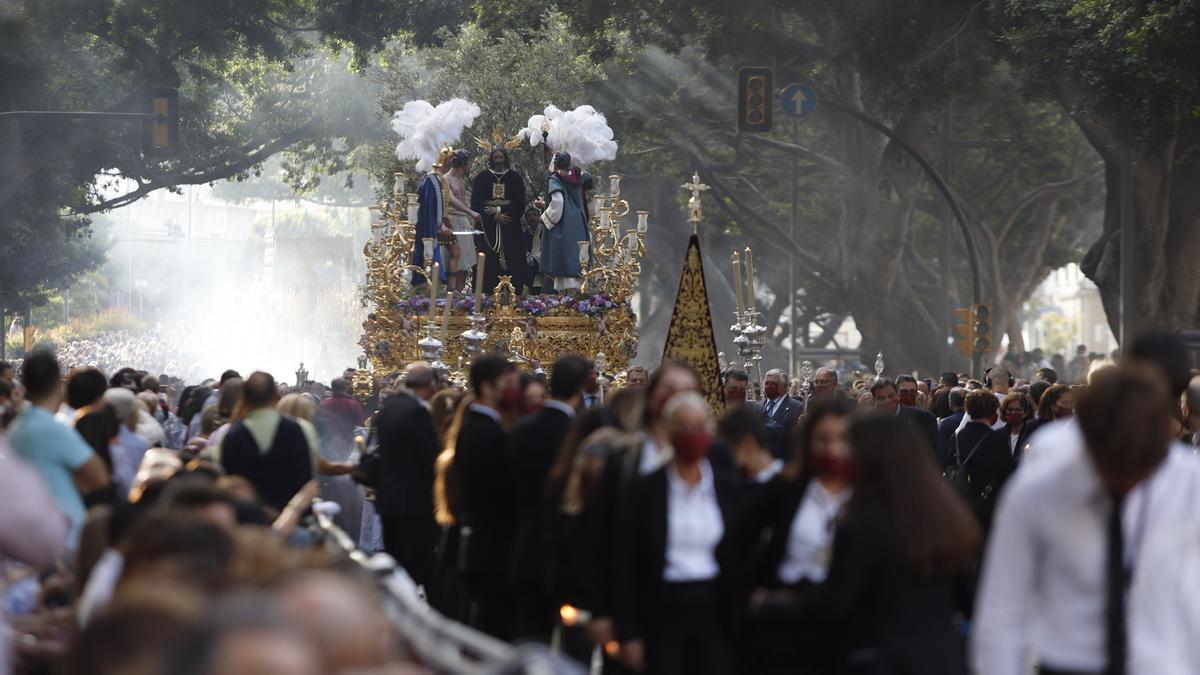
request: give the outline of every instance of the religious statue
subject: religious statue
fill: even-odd
[[[481,219],[481,214],[473,210],[467,205],[466,178],[470,157],[468,151],[460,149],[454,152],[449,163],[449,170],[445,175],[447,186],[448,215],[449,223],[453,233],[443,239],[443,256],[446,261],[445,265],[448,291],[461,291],[465,285],[466,270],[475,264],[476,254],[474,239],[475,223]]]
[[[548,180],[547,196],[551,199],[542,215],[543,230],[540,237],[541,251],[541,270],[544,280],[542,289],[552,288],[556,291],[576,290],[581,287],[583,274],[580,258],[580,242],[589,240],[588,221],[581,174],[578,169],[571,166],[571,155],[565,151],[554,154],[553,172]]]
[[[470,206],[472,210],[480,213],[482,235],[476,235],[475,246],[485,254],[484,290],[489,293],[498,284],[500,275],[510,276],[512,285],[519,295],[529,284],[525,242],[522,229],[522,219],[526,205],[525,183],[521,174],[511,168],[508,150],[503,146],[496,146],[490,152],[488,169],[477,175],[473,182]]]
[[[423,268],[435,262],[442,264],[443,260],[439,246],[435,246],[431,253],[433,261],[425,261],[424,238],[435,238],[442,241],[453,236],[449,218],[447,198],[448,186],[443,172],[447,170],[452,154],[450,148],[443,148],[431,169],[421,178],[417,188],[418,202],[418,215],[411,259],[414,266]],[[411,284],[416,287],[427,283],[424,275],[414,271]]]

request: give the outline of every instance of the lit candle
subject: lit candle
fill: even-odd
[[[640,233],[646,233],[648,228],[648,218],[649,212],[645,211],[638,211],[637,214],[638,218],[637,223],[637,231]]]
[[[485,263],[485,255],[482,251],[477,253],[477,260],[475,286],[475,296],[474,311],[477,313],[482,313],[482,305]]]
[[[745,251],[746,271],[747,297],[746,299],[748,308],[752,311],[756,309],[756,299],[754,287],[754,276],[752,256],[752,251],[750,247],[746,247]]]
[[[448,331],[448,324],[452,306],[454,293],[453,291],[447,291],[447,295],[446,300],[441,329],[441,340],[443,345],[447,345]]]
[[[394,172],[394,179],[393,194],[397,197],[405,193],[406,181],[402,172]]]
[[[440,265],[438,262],[434,262],[432,266],[431,291],[429,298],[430,298],[430,312],[431,316],[435,316],[435,307],[434,303],[438,295],[438,286],[440,274]]]
[[[745,304],[740,256],[736,249],[731,255],[733,270],[733,283],[738,306],[739,316],[745,316]]]

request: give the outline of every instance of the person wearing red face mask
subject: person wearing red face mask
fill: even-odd
[[[634,672],[708,674],[717,675],[733,672],[732,626],[728,603],[728,581],[717,561],[716,548],[740,500],[739,483],[726,473],[714,469],[707,458],[711,443],[707,401],[694,391],[675,395],[664,408],[665,431],[674,453],[669,464],[641,479],[632,490],[633,511],[640,516],[628,525],[633,529],[625,534],[615,601],[617,630],[623,664]]]
[[[826,397],[812,400],[795,433],[793,455],[778,477],[754,493],[729,528],[717,552],[724,570],[738,570],[735,578],[748,580],[746,589],[736,589],[734,610],[746,614],[741,626],[739,664],[746,673],[795,673],[805,675],[831,672],[830,664],[811,658],[829,637],[815,628],[802,626],[790,616],[771,613],[771,608],[808,594],[826,578],[837,518],[852,494],[851,484],[855,473],[848,442],[848,430],[855,403],[843,398]]]
[[[943,453],[937,431],[937,421],[932,414],[914,407],[918,391],[915,378],[908,375],[901,375],[894,381],[888,378],[878,378],[873,381],[870,387],[875,410],[881,413],[899,417],[925,435],[934,453],[934,457],[940,461]]]
[[[1020,462],[1029,437],[1032,431],[1029,424],[1033,417],[1033,406],[1027,395],[1013,392],[1007,395],[1000,405],[1000,418],[1005,424],[1004,430],[1009,434],[1009,445],[1015,462]]]
[[[774,369],[767,372],[764,378],[763,387],[764,400],[759,405],[767,431],[770,449],[775,457],[781,459],[789,456],[792,432],[804,409],[804,402],[787,395],[787,378],[782,370]]]
[[[470,380],[473,398],[463,413],[454,445],[454,459],[449,472],[457,486],[458,497],[455,515],[460,528],[460,573],[474,607],[474,626],[501,639],[512,639],[511,610],[513,602],[508,576],[513,533],[517,517],[517,504],[511,474],[507,434],[502,426],[503,413],[516,410],[522,399],[518,373],[513,365],[500,356],[487,355],[474,360],[470,369]]]

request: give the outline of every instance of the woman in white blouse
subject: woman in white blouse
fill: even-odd
[[[827,664],[813,660],[824,637],[794,624],[792,617],[771,614],[763,609],[784,597],[806,593],[826,579],[837,517],[851,495],[852,473],[847,433],[854,406],[849,400],[814,400],[795,430],[793,459],[776,478],[757,492],[726,533],[719,554],[725,569],[736,569],[745,614],[739,643],[740,673],[828,673]]]

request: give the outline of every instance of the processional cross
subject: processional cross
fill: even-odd
[[[701,220],[701,192],[712,189],[708,185],[701,183],[698,173],[694,173],[692,182],[681,186],[682,189],[691,190],[691,196],[688,202],[688,221],[692,226],[693,234],[697,233],[698,226]]]

